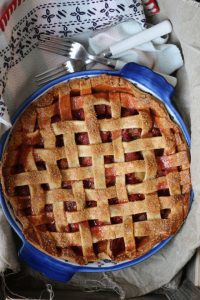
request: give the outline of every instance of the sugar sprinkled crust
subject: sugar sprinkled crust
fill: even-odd
[[[3,156],[1,181],[6,198],[12,206],[16,218],[21,222],[26,239],[39,249],[51,255],[81,264],[102,259],[110,259],[114,261],[120,261],[141,256],[159,242],[174,234],[180,227],[186,217],[188,210],[191,185],[189,165],[188,148],[179,126],[172,121],[162,102],[151,95],[140,90],[128,81],[119,77],[104,74],[96,77],[75,79],[59,85],[51,89],[30,105],[18,120],[14,127]]]

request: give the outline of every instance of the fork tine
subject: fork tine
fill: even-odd
[[[55,54],[61,55],[66,57],[70,57],[71,56],[67,55],[66,51],[62,51],[57,49],[58,50],[51,48],[47,47],[49,46],[41,45],[39,43],[38,48],[44,50],[45,50],[52,53],[57,53]]]
[[[43,39],[45,40],[40,40],[40,43],[38,44],[43,44],[51,46],[52,44],[55,48],[55,46],[57,47],[61,47],[63,49],[64,47],[64,49],[68,48],[66,49],[70,48],[69,49],[75,45],[77,44],[75,42],[67,41],[67,42],[59,40],[49,39]]]
[[[58,44],[67,46],[65,45],[71,45],[75,43],[77,42],[75,42],[70,39],[64,38],[66,39],[62,38],[53,36],[44,35],[44,37],[40,38],[40,41],[47,43],[45,42],[56,42]]]
[[[36,75],[35,77],[37,80],[37,77],[40,81],[40,77],[46,77],[46,75],[52,73],[52,71],[54,75],[55,72],[53,71],[56,71],[62,68],[64,68],[64,67],[63,63],[62,65],[54,67],[55,68],[51,68],[47,70],[46,71]]]
[[[52,35],[42,34],[41,33],[40,38],[44,38],[46,40],[56,40],[65,42],[65,41],[69,42],[73,42],[74,41],[70,38],[54,36]]]
[[[71,41],[67,40],[56,39],[52,38],[53,39],[48,39],[44,38],[46,39],[42,39],[41,38],[40,43],[52,43],[56,44],[55,43],[59,45],[63,45],[67,47],[68,45],[68,47],[76,43],[76,42]]]
[[[39,86],[43,85],[55,79],[59,78],[59,77],[68,73],[67,70],[65,73],[63,69],[62,73],[61,71],[59,76],[51,76],[47,79],[38,81],[36,81],[36,84]]]
[[[68,70],[67,66],[65,69],[64,65],[59,67],[58,67],[56,71],[56,72],[51,73],[51,69],[50,71],[48,70],[45,72],[43,72],[47,74],[43,76],[39,76],[42,74],[37,75],[37,78],[35,75],[35,80],[36,82],[43,81],[49,78],[57,76],[55,77],[58,77],[58,74],[65,72],[69,71]]]
[[[65,51],[69,51],[71,48],[71,46],[59,44],[56,43],[51,41],[44,41],[46,42],[41,41],[39,45],[49,46],[51,48]]]

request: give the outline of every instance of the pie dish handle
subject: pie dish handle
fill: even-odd
[[[19,256],[20,260],[24,262],[30,266],[30,267],[39,272],[42,273],[50,279],[62,282],[66,282],[70,280],[75,273],[76,271],[74,268],[66,264],[64,265],[58,260],[53,259],[49,256],[43,253],[32,246],[32,245],[25,241],[19,252]]]
[[[137,83],[148,89],[150,93],[154,94],[156,96],[171,106],[171,102],[174,91],[174,87],[161,75],[157,73],[156,73],[147,67],[134,63],[128,63],[120,70],[120,74],[121,76],[134,81],[137,86]]]

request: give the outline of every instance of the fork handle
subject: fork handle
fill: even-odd
[[[91,55],[89,53],[88,58],[91,61],[95,61],[103,64],[109,66],[113,67],[118,70],[119,69],[121,69],[126,63],[125,61],[113,59],[109,58],[109,59],[102,57]],[[86,63],[87,65],[87,62]]]
[[[125,39],[119,41],[112,45],[102,53],[104,57],[108,58],[112,56],[117,55],[130,49],[139,46],[144,43],[151,41],[156,38],[167,34],[171,32],[172,30],[172,25],[170,21],[169,20],[165,20],[160,23],[155,25],[136,34]]]
[[[122,60],[118,60],[108,59],[108,61],[107,65],[110,66],[114,67],[116,70],[119,70],[125,66],[125,64],[126,64],[128,63]]]

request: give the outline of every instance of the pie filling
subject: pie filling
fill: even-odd
[[[126,105],[121,107],[120,114],[121,122],[131,124],[130,117],[143,117],[139,122],[140,126],[136,128],[124,128],[113,130],[112,125],[108,126],[104,125],[113,118],[114,110],[118,111],[114,104],[96,104],[91,108],[83,107],[84,99],[82,99],[78,90],[74,89],[71,93],[69,111],[59,113],[57,102],[62,108],[63,102],[56,95],[51,106],[55,109],[50,118],[50,123],[44,107],[43,122],[52,129],[54,125],[60,124],[55,137],[55,164],[62,174],[67,174],[62,178],[60,188],[72,197],[60,199],[58,195],[52,194],[58,186],[52,180],[38,184],[38,189],[46,198],[50,197],[49,204],[41,205],[39,218],[46,220],[42,225],[39,220],[33,225],[37,232],[53,234],[59,232],[69,234],[79,234],[83,237],[83,228],[87,228],[95,238],[92,247],[96,259],[104,253],[105,257],[116,258],[124,254],[124,259],[129,256],[123,253],[132,253],[132,258],[137,256],[137,248],[140,253],[146,245],[152,244],[151,237],[154,221],[163,220],[160,231],[161,233],[166,226],[171,227],[171,215],[176,216],[175,203],[183,212],[185,193],[189,194],[190,181],[187,185],[186,193],[183,186],[187,180],[181,179],[178,184],[177,178],[181,178],[180,172],[188,169],[188,163],[175,157],[183,154],[185,142],[175,141],[180,135],[179,129],[174,135],[174,129],[170,132],[169,126],[170,122],[164,121],[165,126],[159,127],[156,121],[156,109],[140,107],[136,100],[129,100],[130,94],[121,94],[121,103]],[[107,129],[99,131],[99,149],[105,145],[113,145],[108,154],[103,155],[105,186],[104,190],[113,191],[117,190],[117,195],[113,192],[113,196],[109,198],[105,191],[104,195],[107,199],[107,210],[97,218],[97,210],[101,208],[101,201],[106,203],[99,189],[99,199],[92,196],[96,191],[95,186],[99,181],[93,177],[85,177],[77,180],[72,173],[77,163],[81,169],[88,170],[94,166],[94,158],[91,154],[85,155],[86,147],[81,147],[90,145],[93,138],[93,130],[85,131],[84,124],[80,132],[74,132],[74,143],[70,147],[79,147],[84,154],[78,156],[78,162],[73,160],[73,151],[67,148],[66,157],[56,158],[67,147],[66,138],[69,130],[64,134],[58,133],[63,130],[61,125],[68,120],[89,123],[90,119],[88,115],[90,111],[95,114],[94,127],[98,121]],[[41,130],[32,140],[32,152],[35,165],[32,170],[32,160],[27,165],[28,154],[26,160],[20,157],[21,144],[14,150],[18,151],[16,161],[10,169],[10,175],[16,177],[25,174],[30,171],[48,172],[49,166],[48,157],[43,160],[37,150],[51,149],[53,144],[49,144],[51,136],[47,140]],[[36,216],[32,198],[33,185],[21,183],[14,186],[14,197],[17,201],[17,217],[24,216],[30,221]],[[84,263],[89,259],[84,257],[85,251],[82,246],[73,242],[65,247],[60,245],[60,240],[54,240],[55,234],[52,239],[58,252],[54,255],[63,257],[65,252],[69,260],[73,258],[82,264],[82,260],[74,257],[84,258]],[[133,237],[133,233],[126,231],[123,237],[117,237],[118,233],[109,235],[106,228],[110,227],[112,231],[115,226],[121,233],[123,224],[129,224],[133,223],[134,230],[142,233]],[[114,92],[110,93],[100,92],[101,85],[92,91],[95,98],[113,99]],[[80,188],[85,190],[85,201],[81,202],[79,198],[74,198],[73,193],[77,194]],[[35,118],[34,132],[38,132],[44,127],[44,123]],[[80,222],[76,221],[80,208],[88,213],[88,219],[85,221],[85,215],[80,218]],[[143,150],[137,150],[141,147],[138,141],[149,140]],[[164,135],[173,150],[169,150],[166,143],[160,141]],[[61,209],[60,222],[53,216],[58,214],[57,209]],[[25,143],[24,148],[29,150],[31,137]],[[131,171],[131,163],[139,166],[135,172]],[[124,213],[128,208],[128,204],[132,212],[129,217]],[[118,166],[122,162],[126,168],[124,173]],[[58,225],[63,222],[64,214],[66,218],[66,225]],[[111,213],[110,218],[105,218],[109,209]],[[143,186],[147,180],[152,183],[147,186]],[[81,183],[77,192],[76,182]],[[119,205],[124,205],[124,209],[118,210]],[[116,140],[118,140],[117,150],[113,150],[116,145]],[[128,240],[132,240],[131,245],[127,246]],[[155,242],[159,241],[159,237],[154,237]],[[147,115],[151,120],[148,125]],[[129,250],[134,243],[134,250]],[[144,126],[149,127],[145,133]],[[54,158],[49,157],[50,164]],[[10,187],[6,186],[8,195]],[[119,99],[119,91],[115,98]],[[126,198],[122,197],[126,190]],[[45,246],[44,250],[51,253]],[[175,232],[171,229],[169,235]],[[102,237],[104,230],[106,238]],[[93,217],[90,210],[95,212]],[[98,172],[102,172],[101,165]],[[175,148],[171,146],[175,142]],[[55,179],[57,175],[52,173]],[[133,149],[131,145],[136,145]],[[7,166],[5,161],[5,171]],[[23,182],[28,182],[29,178]],[[40,200],[38,195],[38,204]],[[122,144],[124,148],[120,148]]]

